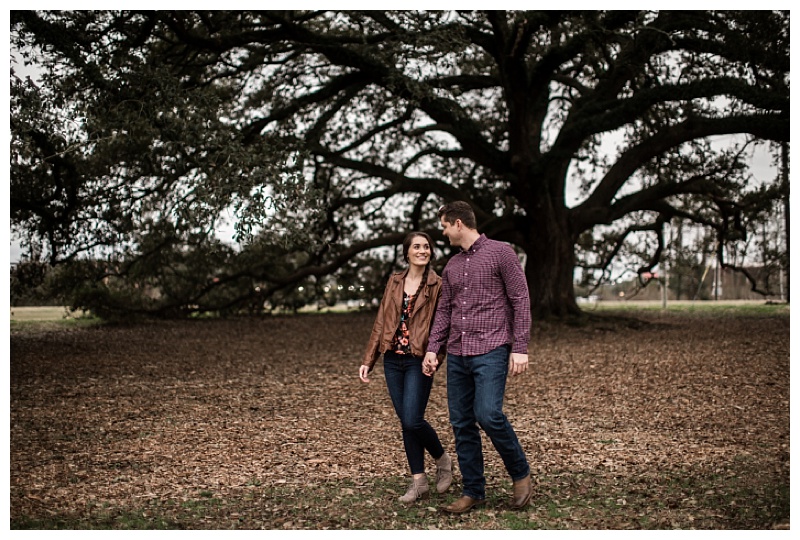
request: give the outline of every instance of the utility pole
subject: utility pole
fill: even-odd
[[[661,279],[662,287],[662,309],[666,310],[667,306],[667,299],[669,282],[668,259],[669,250],[672,245],[672,229],[669,220],[665,224],[669,229],[669,242],[663,252],[662,260],[660,265],[663,275]]]
[[[790,222],[789,211],[790,207],[789,200],[789,181],[788,148],[788,142],[781,142],[782,158],[782,165],[781,169],[783,187],[784,217],[784,226],[786,238],[786,265],[785,270],[786,274],[785,299],[788,304],[790,301],[790,259],[789,255],[790,251]]]
[[[720,284],[720,268],[719,261],[720,253],[717,253],[715,259],[715,268],[714,291],[714,299],[715,301],[719,300]]]

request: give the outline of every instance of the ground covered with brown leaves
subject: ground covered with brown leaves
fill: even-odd
[[[464,516],[445,516],[436,509],[459,495],[459,474],[450,493],[405,508],[395,499],[405,491],[407,472],[399,426],[388,398],[380,361],[368,386],[357,380],[358,367],[374,313],[308,315],[236,320],[201,320],[92,327],[12,325],[10,340],[10,511],[12,528],[354,529],[358,528],[737,529],[788,528],[789,519],[789,310],[784,315],[723,317],[652,312],[636,315],[647,323],[635,329],[612,319],[579,326],[539,325],[530,345],[531,367],[524,376],[510,379],[505,409],[529,457],[534,474],[534,499],[522,513],[507,510],[510,485],[496,451],[486,443],[487,505]],[[436,377],[427,416],[452,454],[455,449],[447,415],[444,369]]]

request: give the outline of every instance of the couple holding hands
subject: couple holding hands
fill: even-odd
[[[452,483],[452,460],[443,447],[437,434],[424,417],[435,373],[446,354],[448,408],[462,480],[462,497],[441,509],[449,513],[462,514],[485,501],[485,475],[480,429],[485,432],[500,455],[513,483],[511,508],[520,509],[529,503],[532,490],[529,464],[516,435],[502,409],[507,375],[518,375],[527,371],[531,320],[529,295],[525,276],[516,253],[507,244],[489,239],[477,231],[476,216],[467,202],[457,201],[444,205],[438,213],[443,235],[460,251],[449,260],[440,278],[432,268],[433,240],[424,232],[411,232],[403,242],[403,254],[409,268],[391,276],[386,287],[359,372],[360,379],[366,383],[379,356],[383,354],[385,380],[392,403],[401,423],[404,446],[412,476],[408,490],[399,500],[409,504],[428,495],[429,487],[424,464],[426,450],[436,462],[436,492],[445,493]]]

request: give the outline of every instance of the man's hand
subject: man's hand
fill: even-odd
[[[422,363],[422,372],[427,376],[432,376],[435,372],[438,366],[438,362],[437,355],[432,352],[428,352],[425,356]]]
[[[528,355],[519,353],[511,353],[510,358],[509,367],[509,371],[512,376],[520,375],[526,371],[528,367]]]

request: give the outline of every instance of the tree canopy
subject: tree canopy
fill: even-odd
[[[12,75],[11,226],[28,241],[29,253],[66,265],[62,277],[75,302],[115,311],[178,314],[200,309],[255,310],[300,285],[319,292],[330,274],[357,283],[381,283],[392,262],[375,250],[397,245],[409,230],[429,230],[439,239],[435,210],[445,201],[463,198],[475,207],[481,233],[513,244],[522,252],[535,316],[576,314],[574,279],[576,265],[588,271],[605,269],[636,234],[647,233],[640,270],[653,269],[663,248],[663,226],[678,217],[715,230],[720,244],[741,240],[748,232],[748,215],[788,195],[788,182],[753,177],[746,159],[756,142],[789,142],[789,12],[766,11],[287,11],[130,11],[12,12],[12,47],[43,69],[38,83]],[[214,234],[228,216],[235,224],[239,246],[230,246]]]

